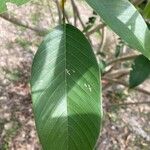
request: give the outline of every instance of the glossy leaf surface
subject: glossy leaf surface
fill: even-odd
[[[33,106],[35,117],[37,129],[39,136],[40,140],[44,150],[92,150],[95,144],[98,137],[100,128],[102,111],[101,106],[101,89],[99,69],[97,62],[91,47],[89,43],[82,33],[77,29],[70,25],[63,25],[56,27],[53,31],[48,34],[40,46],[35,56],[33,63],[31,80],[32,94]]]
[[[150,74],[150,62],[147,58],[142,55],[139,56],[135,59],[133,64],[132,66],[132,70],[130,72],[130,80],[129,78],[130,87],[132,88],[139,85],[140,84],[148,78]]]
[[[127,0],[86,0],[86,1],[101,17],[111,29],[115,31],[118,35],[132,47],[138,50],[149,59],[150,59],[150,33],[144,20],[142,17],[133,5]]]

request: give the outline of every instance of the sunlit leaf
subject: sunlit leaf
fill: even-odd
[[[98,137],[100,128],[102,111],[101,104],[101,89],[99,69],[97,62],[91,47],[87,40],[84,36],[79,30],[74,27],[70,25],[62,25],[57,27],[51,32],[45,38],[38,50],[33,61],[31,81],[32,93],[33,106],[35,117],[37,129],[39,135],[40,141],[42,145],[44,150],[92,150],[95,144]]]
[[[150,59],[150,33],[144,20],[137,10],[136,9],[128,0],[86,0],[89,5],[97,12],[106,23],[108,25],[125,41],[132,47],[138,50],[149,59]]]

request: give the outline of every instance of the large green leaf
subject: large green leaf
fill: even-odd
[[[99,69],[98,65],[91,47],[87,40],[84,36],[79,30],[74,27],[70,25],[62,25],[57,27],[51,32],[47,35],[38,50],[33,61],[31,81],[32,92],[33,108],[35,116],[36,124],[40,140],[44,150],[92,150],[95,144],[98,137],[101,121],[102,110],[101,105],[101,89]]]
[[[149,31],[145,22],[141,15],[138,12],[134,6],[127,0],[86,0],[89,5],[93,8],[112,29],[113,30],[124,40],[131,46],[134,48],[138,50],[149,59],[150,59],[150,31]]]
[[[147,58],[142,55],[139,56],[135,59],[133,64],[132,66],[132,70],[130,72],[130,76],[129,80],[130,88],[132,88],[139,85],[140,84],[147,79],[150,74],[150,62]]]
[[[7,10],[6,3],[10,2],[11,3],[18,4],[16,5],[21,5],[31,0],[0,0],[0,13],[2,13],[6,11]]]

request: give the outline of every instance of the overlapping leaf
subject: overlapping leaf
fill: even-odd
[[[150,2],[149,0],[144,10],[144,17],[148,19],[150,18]]]
[[[150,62],[147,58],[142,55],[139,56],[135,59],[133,64],[132,66],[132,70],[130,72],[130,77],[129,81],[130,85],[130,88],[134,88],[134,87],[139,85],[140,84],[148,78],[150,74]]]
[[[134,6],[127,0],[86,0],[89,5],[99,14],[106,23],[108,25],[124,40],[131,46],[136,49],[138,50],[149,59],[150,59],[150,31],[149,31],[145,22],[141,15],[138,12]]]
[[[84,36],[79,30],[74,27],[70,25],[62,25],[57,27],[46,37],[36,53],[33,63],[31,80],[32,94],[33,106],[35,117],[38,134],[44,150],[92,150],[95,144],[98,137],[100,127],[101,117],[101,88],[100,81],[99,68],[97,62],[93,53],[90,45]]]
[[[0,13],[2,13],[6,11],[7,10],[6,3],[11,2],[9,3],[13,3],[19,5],[25,4],[27,2],[31,0],[0,0]]]

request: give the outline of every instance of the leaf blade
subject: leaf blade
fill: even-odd
[[[145,22],[141,15],[140,15],[136,9],[129,1],[123,0],[98,0],[86,0],[86,1],[102,18],[110,28],[116,32],[119,36],[131,46],[136,49],[140,51],[143,55],[149,59],[150,59],[150,46],[149,42],[150,38],[150,31],[149,31]]]
[[[43,146],[44,150],[59,149],[62,144],[62,150],[80,150],[85,149],[90,150],[93,148],[99,133],[101,110],[100,111],[101,103],[100,101],[101,97],[101,91],[99,75],[99,69],[93,52],[90,45],[82,33],[71,25],[61,25],[54,29],[44,40],[35,56],[33,63],[31,81],[32,93],[33,107],[37,128],[39,135],[40,140]]]
[[[147,79],[150,74],[150,61],[145,57],[143,55],[139,55],[134,61],[134,62],[132,66],[132,70],[130,71],[129,84],[130,88],[133,88],[139,85]]]

